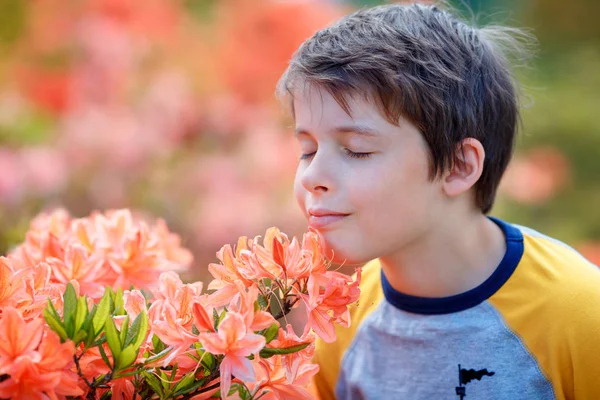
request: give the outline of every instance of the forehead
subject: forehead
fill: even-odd
[[[334,96],[323,88],[313,85],[305,85],[293,91],[292,96],[294,116],[297,130],[308,130],[327,129],[342,125],[346,126],[355,125],[372,128],[374,130],[381,130],[393,126],[381,114],[376,105],[364,96],[352,95],[345,95],[349,113],[340,105]]]

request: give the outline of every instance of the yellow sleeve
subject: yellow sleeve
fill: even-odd
[[[600,353],[600,296],[596,295],[596,301],[590,304],[596,304],[595,309],[587,308],[583,310],[579,313],[579,323],[574,324],[571,329],[567,326],[564,328],[568,331],[567,342],[569,343],[572,367],[573,389],[574,399],[600,399],[600,363],[598,357]],[[569,379],[568,374],[563,377]]]
[[[521,340],[530,353],[535,357],[542,372],[551,383],[557,400],[571,400],[600,399],[600,362],[598,358],[600,351],[600,270],[571,249],[544,238],[525,235],[525,252],[517,270],[498,293],[490,298],[490,302],[499,310],[509,327]],[[522,306],[524,297],[527,299],[526,308]]]
[[[378,261],[374,260],[363,267],[360,287],[361,291],[359,300],[350,306],[351,320],[351,326],[347,328],[336,326],[337,341],[330,343],[326,343],[317,338],[313,361],[319,365],[320,369],[313,379],[311,386],[311,390],[317,399],[324,400],[335,400],[335,387],[339,372],[342,359],[345,351],[352,341],[359,325],[365,317],[373,311],[383,298],[380,280],[381,267]]]

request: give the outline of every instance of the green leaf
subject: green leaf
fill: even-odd
[[[282,355],[294,353],[302,350],[306,348],[311,343],[305,343],[300,345],[284,348],[270,348],[264,347],[260,352],[260,356],[263,358],[269,358],[275,355]]]
[[[172,350],[173,349],[169,347],[162,350],[162,351],[146,359],[145,364],[149,364],[159,360],[169,354]]]
[[[124,307],[124,302],[123,293],[122,289],[119,288],[114,295],[114,315],[123,315],[126,313]]]
[[[195,378],[195,371],[192,371],[183,376],[183,378],[174,386],[173,391],[173,395],[176,396],[178,391],[184,391],[194,382]]]
[[[92,309],[87,314],[82,324],[81,328],[85,330],[85,331],[89,331],[89,328],[92,323],[94,317],[96,312],[97,312],[97,305],[93,305]]]
[[[62,322],[62,320],[56,309],[50,299],[49,297],[47,300],[47,304],[48,302],[46,309],[48,309],[51,314],[55,317],[55,319],[61,322]]]
[[[69,338],[72,338],[74,334],[74,328],[75,316],[77,305],[77,296],[74,288],[72,284],[68,282],[63,298],[63,310],[64,326]]]
[[[108,345],[112,353],[115,366],[122,350],[122,345],[119,338],[119,334],[112,318],[108,318],[105,324],[105,334],[107,339]]]
[[[201,348],[201,343],[194,343],[194,347],[196,348],[197,355],[193,355],[193,358],[197,361],[201,361],[201,365],[208,371],[212,371],[215,365],[215,357],[211,353],[207,352]]]
[[[125,319],[121,325],[120,338],[120,342],[123,349],[126,345],[125,346],[125,341],[129,328],[129,317],[128,314],[125,318]]]
[[[227,309],[225,308],[221,313],[219,317],[218,326],[222,322],[225,317],[227,313]]]
[[[169,390],[171,381],[166,373],[161,369],[159,372],[161,376],[160,382],[164,390],[167,391]]]
[[[103,346],[102,344],[98,346],[99,351],[103,360],[108,367],[111,368],[112,368],[110,361],[107,356]]]
[[[269,343],[277,337],[279,329],[280,328],[279,323],[273,323],[272,325],[265,329],[259,332],[259,333],[265,337],[266,341],[266,343]]]
[[[88,334],[87,332],[83,330],[78,330],[73,339],[73,342],[77,345],[82,341],[86,339]]]
[[[178,396],[193,392],[194,391],[199,388],[207,384],[208,382],[209,381],[205,378],[199,379],[201,380],[196,381],[189,386],[185,389],[179,391],[173,394],[174,396]]]
[[[132,344],[137,349],[139,349],[141,345],[145,340],[147,336],[148,324],[148,319],[146,314],[143,310],[135,319],[131,326],[125,341],[125,346]]]
[[[112,391],[108,390],[105,392],[104,392],[100,398],[100,400],[107,400],[112,398]]]
[[[146,371],[142,371],[141,374],[143,377],[145,381],[156,394],[158,394],[162,399],[163,395],[163,388],[159,379],[153,373]]]
[[[217,330],[220,322],[220,317],[216,309],[217,308],[213,308],[213,321],[214,325],[213,325],[215,330]]]
[[[87,332],[86,338],[84,342],[85,349],[89,349],[89,348],[93,347],[94,342],[95,338],[94,331],[94,327],[93,323],[90,323],[90,324],[86,332]]]
[[[48,307],[43,310],[44,317],[50,328],[60,336],[62,342],[66,341],[68,337],[60,319],[56,317],[54,313],[53,314]],[[48,299],[49,303],[51,301]]]
[[[177,364],[175,364],[172,369],[171,372],[170,383],[173,383],[175,381],[175,377],[177,372],[178,367]]]
[[[238,392],[240,398],[243,399],[247,399],[250,394],[247,388],[244,384],[236,383],[232,383],[231,386],[228,396],[231,396]]]
[[[206,352],[205,352],[201,358],[201,365],[209,371],[211,371],[214,369],[215,365],[215,356],[210,353]]]
[[[84,344],[86,349],[92,347],[94,341],[96,337],[95,332],[93,321],[95,314],[97,311],[97,305],[94,305],[91,310],[87,315],[82,325],[81,329],[87,333],[86,338]]]
[[[155,353],[159,353],[163,351],[166,347],[166,346],[156,334],[153,334],[152,340],[153,348],[153,352]]]
[[[259,305],[262,310],[266,310],[268,307],[268,302],[267,297],[261,294],[258,296],[258,300],[257,300]]]
[[[119,371],[128,367],[134,363],[137,357],[138,351],[131,346],[128,346],[124,348],[119,356],[118,361],[114,370]]]
[[[95,328],[95,334],[96,336],[101,332],[108,317],[109,317],[111,305],[111,291],[109,287],[105,292],[102,298],[97,306],[97,310],[93,318],[93,324]]]
[[[89,313],[87,302],[87,300],[85,296],[78,298],[76,309],[74,329],[75,334],[77,334],[81,328],[85,319]]]

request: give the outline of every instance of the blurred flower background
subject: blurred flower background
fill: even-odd
[[[208,263],[214,261],[216,252],[224,243],[232,243],[241,235],[255,236],[274,224],[289,234],[300,235],[307,228],[292,196],[292,181],[299,154],[287,119],[273,95],[274,87],[294,49],[313,32],[359,6],[377,4],[381,1],[263,0],[1,0],[0,5],[0,254],[20,243],[32,217],[43,210],[62,206],[76,216],[88,215],[92,210],[127,207],[148,218],[163,217],[172,231],[179,233],[196,258],[189,279],[206,279]],[[600,13],[600,3],[593,0],[463,0],[454,2],[459,8],[468,5],[481,23],[492,21],[531,28],[540,41],[540,51],[529,68],[518,71],[526,96],[524,128],[519,139],[517,153],[504,180],[494,214],[520,224],[527,225],[574,245],[596,263],[600,263],[600,28],[595,19]]]

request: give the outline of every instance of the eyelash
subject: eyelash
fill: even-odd
[[[361,159],[359,158],[368,158],[373,153],[359,153],[353,152],[348,149],[344,149],[346,153],[349,157]],[[304,154],[299,158],[302,160],[307,159],[313,156],[316,152],[312,152],[314,153]]]

